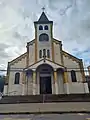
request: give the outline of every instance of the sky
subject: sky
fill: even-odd
[[[6,69],[7,67],[7,63],[13,59],[17,57],[23,53],[26,52],[26,43],[34,39],[34,26],[33,22],[37,20],[39,20],[38,19],[42,12],[42,7],[45,7],[45,12],[49,20],[52,20],[54,23],[53,28],[53,37],[63,42],[63,49],[75,56],[81,59],[83,59],[84,65],[84,67],[90,65],[90,0],[0,0],[0,69]]]

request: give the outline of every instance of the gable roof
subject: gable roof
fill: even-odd
[[[9,65],[11,65],[15,63],[23,58],[27,56],[27,52],[25,52],[25,53],[16,58],[9,62],[8,61]]]
[[[27,42],[27,46],[26,47],[34,43],[35,43],[35,39],[34,39],[29,42]]]
[[[62,43],[62,41],[58,40],[54,38],[53,37],[53,41],[56,43]]]
[[[64,55],[68,57],[73,59],[74,60],[78,62],[82,62],[82,59],[80,59],[72,55],[67,52],[62,50],[63,54]]]
[[[64,66],[52,61],[48,59],[42,59],[38,61],[37,62],[32,64],[24,69],[25,70],[30,69],[34,69],[36,66],[36,68],[40,65],[44,64],[48,64],[52,66],[53,65],[54,65],[53,69],[54,67],[57,68],[61,68],[65,69],[65,67]]]

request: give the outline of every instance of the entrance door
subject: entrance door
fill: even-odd
[[[51,76],[47,76],[49,77],[40,77],[40,94],[52,94],[51,79]]]

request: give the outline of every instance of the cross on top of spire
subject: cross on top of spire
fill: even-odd
[[[45,7],[43,7],[42,9],[43,13],[45,11]]]
[[[33,23],[38,24],[36,23],[40,24],[50,24],[48,23],[53,24],[53,21],[49,21],[44,11],[45,11],[45,7],[42,8],[42,13],[39,19],[37,19],[39,20]]]

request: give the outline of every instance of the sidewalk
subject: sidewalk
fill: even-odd
[[[58,113],[73,112],[90,112],[90,102],[63,102],[59,103],[26,103],[10,104],[0,104],[0,111],[1,115],[3,112],[4,114],[6,113],[10,114],[8,113],[37,113],[35,114],[39,113],[37,114],[42,113]]]

